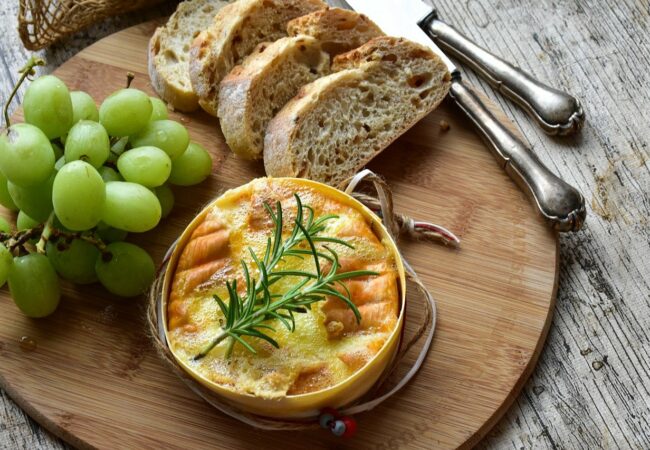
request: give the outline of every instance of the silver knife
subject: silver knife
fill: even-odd
[[[424,20],[432,14],[432,8],[417,0],[335,0],[339,5],[366,15],[376,23],[387,35],[406,38],[431,48],[445,63],[452,76],[450,96],[473,122],[499,162],[514,181],[529,195],[544,218],[556,231],[576,231],[580,229],[586,217],[585,199],[577,190],[553,174],[532,152],[523,142],[499,122],[478,97],[463,81],[459,70],[421,27]]]

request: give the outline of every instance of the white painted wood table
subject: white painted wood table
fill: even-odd
[[[515,62],[542,80],[582,98],[588,121],[580,136],[569,138],[550,138],[544,135],[522,111],[505,101],[469,71],[466,77],[496,101],[521,129],[540,158],[555,172],[582,191],[588,201],[588,219],[583,232],[561,236],[562,259],[557,305],[552,328],[537,367],[517,401],[479,447],[527,449],[564,448],[650,448],[650,131],[650,3],[646,0],[492,0],[436,0],[442,16],[480,44]],[[0,448],[66,448],[65,444],[36,424],[18,408],[6,394],[0,391]],[[0,102],[3,106],[20,69],[29,54],[23,48],[16,31],[18,0],[0,1]],[[49,62],[42,72],[49,72],[87,45],[117,30],[171,12],[171,7],[161,7],[109,20],[40,53]]]

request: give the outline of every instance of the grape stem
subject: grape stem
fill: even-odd
[[[5,105],[3,110],[6,126],[8,129],[11,125],[9,115],[9,107],[18,90],[26,78],[35,75],[35,70],[33,69],[37,66],[42,66],[46,63],[43,59],[32,55],[27,62],[24,67],[19,70],[19,72],[21,75],[13,89]]]
[[[78,237],[78,239],[83,240],[93,245],[98,248],[103,257],[109,256],[112,257],[112,255],[105,244],[98,236],[83,234]]]
[[[29,229],[22,230],[11,233],[0,233],[0,241],[6,244],[8,250],[12,253],[17,249],[24,248],[24,245],[30,240],[40,235],[43,229],[43,225],[39,225],[39,226]]]
[[[38,253],[45,254],[46,252],[45,247],[51,235],[53,230],[52,225],[54,218],[54,212],[52,212],[45,223],[42,230],[40,238],[36,246],[36,250]]]
[[[85,241],[95,246],[99,250],[103,257],[110,255],[112,256],[106,245],[101,238],[99,238],[96,234],[87,232],[69,232],[60,230],[55,228],[51,228],[51,233],[48,237],[50,240],[57,239],[61,237],[71,241],[75,239]]]
[[[46,254],[46,245],[48,241],[54,241],[60,238],[70,241],[77,239],[85,241],[95,246],[104,258],[112,256],[106,245],[101,238],[94,233],[90,232],[71,232],[60,230],[52,226],[54,215],[53,213],[45,223],[32,228],[9,233],[0,232],[0,243],[5,244],[8,250],[13,253],[16,249],[21,248],[28,252],[30,251],[24,247],[29,240],[39,237],[39,240],[36,245],[36,251],[42,254]]]
[[[131,72],[127,72],[127,80],[126,87],[127,89],[131,87],[130,86],[132,82],[135,77],[135,75]]]

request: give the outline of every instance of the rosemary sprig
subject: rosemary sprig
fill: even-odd
[[[257,269],[257,279],[253,277],[247,263],[241,260],[246,288],[240,295],[236,280],[226,282],[229,300],[227,304],[218,294],[213,296],[226,320],[219,333],[193,360],[199,360],[204,357],[222,341],[230,338],[225,357],[230,357],[235,343],[239,343],[252,353],[257,351],[242,337],[247,336],[262,339],[279,349],[279,345],[265,330],[276,331],[268,321],[277,320],[293,333],[295,329],[295,313],[304,313],[316,302],[322,301],[328,296],[339,298],[354,312],[357,322],[361,322],[361,314],[350,298],[350,292],[342,281],[361,276],[377,275],[377,272],[362,270],[338,273],[340,266],[337,252],[326,244],[337,244],[353,248],[348,242],[340,239],[321,235],[328,221],[338,217],[334,215],[325,215],[316,219],[312,207],[302,204],[299,195],[294,194],[297,205],[297,212],[292,231],[287,238],[283,239],[283,218],[281,204],[277,201],[275,213],[266,202],[264,205],[274,225],[272,236],[268,238],[263,257],[259,257],[249,248],[252,261]],[[300,258],[313,257],[316,272],[276,269],[277,265],[288,258]],[[272,293],[270,287],[287,276],[301,279],[284,294]],[[323,270],[322,261],[330,262],[329,270]],[[336,287],[342,288],[343,295]]]

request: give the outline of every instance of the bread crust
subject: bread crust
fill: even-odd
[[[396,37],[384,36],[373,39],[362,46],[340,55],[334,58],[332,66],[333,71],[338,71],[350,68],[363,67],[364,65],[382,61],[391,62],[391,55],[408,59],[414,59],[416,58],[442,62],[440,58],[427,47],[406,39]]]
[[[365,73],[360,69],[352,69],[331,74],[315,81],[303,87],[299,92],[273,119],[269,124],[266,131],[264,146],[264,163],[266,174],[275,177],[304,177],[304,168],[296,158],[296,154],[292,150],[292,143],[308,115],[327,94],[344,83],[350,83],[354,84],[364,79]]]
[[[218,12],[211,27],[198,35],[190,47],[190,78],[194,91],[198,97],[200,106],[211,115],[217,116],[218,108],[219,84],[232,68],[238,64],[262,41],[273,41],[286,35],[286,22],[301,15],[328,7],[322,0],[239,0],[228,5]],[[242,35],[248,33],[253,29],[257,31],[244,39]]]
[[[191,24],[188,18],[204,16],[208,13],[203,10],[206,6],[218,10],[228,2],[221,0],[209,0],[203,1],[195,0],[180,3],[177,9],[165,25],[157,28],[148,44],[148,71],[152,86],[158,95],[175,109],[184,112],[192,112],[199,108],[198,97],[194,92],[189,81],[189,64],[181,60],[175,64],[177,71],[183,72],[187,82],[187,86],[183,86],[174,75],[169,73],[163,53],[169,49],[168,37],[175,27],[186,27]],[[191,38],[187,43],[188,47],[191,43]]]
[[[264,131],[274,112],[280,109],[298,90],[302,85],[329,73],[330,60],[328,55],[321,50],[320,42],[309,36],[284,37],[272,43],[260,44],[245,60],[242,65],[235,67],[222,81],[220,86],[218,115],[223,133],[230,148],[237,154],[247,159],[260,159],[262,155]],[[270,80],[284,80],[276,85],[274,95],[269,97],[266,91]],[[269,115],[269,107],[272,111]]]
[[[309,35],[319,40],[324,50],[333,56],[352,50],[377,37],[384,36],[383,30],[366,16],[353,11],[339,8],[327,8],[291,20],[287,25],[288,36]]]
[[[389,37],[380,37],[372,40],[360,48],[336,57],[333,66],[334,73],[303,87],[298,95],[281,110],[269,124],[265,138],[264,153],[264,162],[267,175],[274,176],[305,177],[327,182],[335,186],[360,169],[409,129],[438,106],[449,90],[451,78],[443,61],[428,48],[405,39]],[[376,142],[377,149],[365,157],[359,157],[352,171],[339,170],[339,173],[328,173],[328,180],[312,176],[311,162],[297,156],[303,149],[295,147],[298,137],[307,130],[303,129],[317,105],[326,104],[329,98],[342,88],[356,88],[355,84],[374,85],[373,79],[386,79],[384,72],[397,70],[399,75],[405,76],[407,82],[412,79],[404,68],[399,69],[400,60],[418,58],[428,62],[431,72],[431,80],[440,80],[438,85],[432,86],[425,96],[430,98],[414,109],[411,119],[400,123],[400,117],[395,117],[394,123],[399,125],[390,135]],[[365,136],[360,142],[360,146],[364,144]],[[333,158],[333,153],[325,158]],[[348,116],[341,120],[350,120]]]

